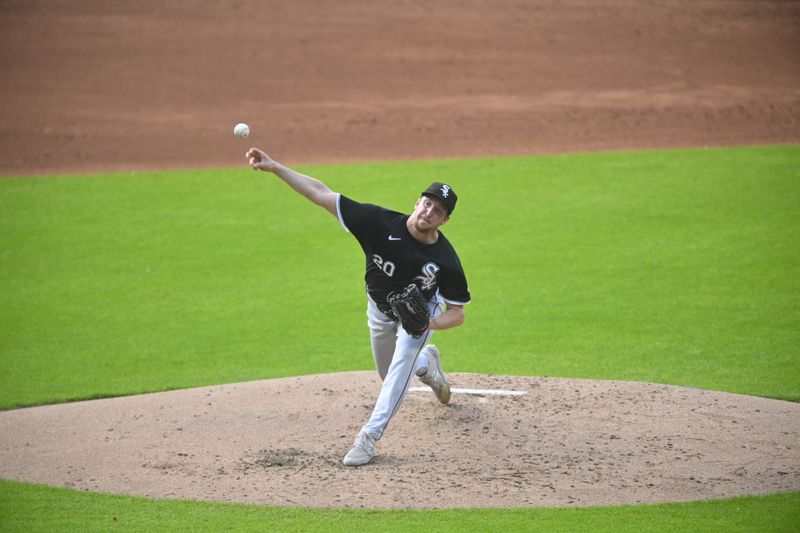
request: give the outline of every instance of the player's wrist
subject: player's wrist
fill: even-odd
[[[279,175],[281,171],[286,171],[288,167],[285,167],[279,163],[273,160],[270,160],[265,162],[263,166],[263,170],[274,174]]]

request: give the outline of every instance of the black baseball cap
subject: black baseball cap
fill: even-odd
[[[448,215],[452,213],[455,207],[457,199],[457,195],[456,194],[449,185],[439,182],[434,182],[424,191],[420,194],[427,196],[433,197],[441,201],[446,206],[448,213]]]

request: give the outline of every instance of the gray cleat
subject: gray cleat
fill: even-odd
[[[450,397],[450,386],[441,368],[440,355],[437,348],[434,345],[430,344],[425,346],[424,350],[428,351],[428,367],[422,367],[418,369],[416,373],[421,381],[432,389],[440,403],[444,404],[448,404]]]
[[[358,435],[351,450],[347,453],[343,460],[343,464],[347,466],[360,466],[369,463],[374,457],[376,440],[371,434],[361,431]]]

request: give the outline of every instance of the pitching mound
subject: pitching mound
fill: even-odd
[[[358,468],[345,467],[340,462],[369,413],[380,383],[372,371],[270,380],[0,412],[0,477],[103,492],[151,497],[321,507],[498,507],[618,504],[681,501],[800,490],[800,404],[753,397],[645,383],[451,374],[454,387],[527,391],[521,396],[454,394],[450,406],[439,406],[431,392],[411,392],[381,441],[373,464]]]

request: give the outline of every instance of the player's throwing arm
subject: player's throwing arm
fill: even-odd
[[[301,195],[313,203],[327,210],[335,217],[337,216],[336,201],[337,194],[332,191],[321,181],[293,170],[275,161],[260,149],[253,147],[248,150],[246,156],[253,170],[261,170],[275,174]]]

